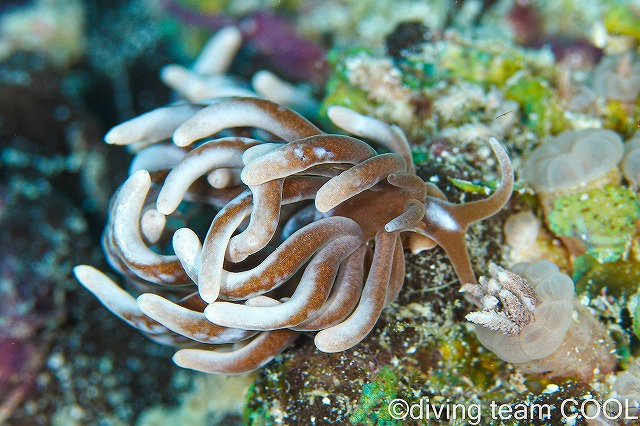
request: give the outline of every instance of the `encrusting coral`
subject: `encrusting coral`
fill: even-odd
[[[209,106],[185,104],[165,108],[167,119],[158,121],[155,110],[115,128],[108,135],[118,134],[118,144],[139,146],[172,138],[175,145],[155,145],[139,151],[136,168],[114,196],[102,243],[109,261],[142,295],[136,299],[101,272],[85,264],[75,268],[76,277],[110,310],[154,340],[182,347],[173,358],[179,366],[211,373],[235,374],[256,369],[268,362],[302,332],[316,332],[315,345],[324,352],[338,352],[356,345],[372,330],[383,308],[395,299],[404,283],[404,245],[416,252],[439,245],[447,252],[461,283],[476,283],[464,240],[468,225],[497,213],[510,197],[513,185],[513,173],[507,153],[494,138],[489,143],[500,164],[501,181],[495,192],[485,199],[464,204],[450,203],[436,187],[423,181],[416,174],[408,142],[400,129],[343,107],[329,107],[328,116],[334,124],[381,147],[383,154],[356,137],[325,133],[292,110],[272,102],[252,97],[212,99]],[[172,233],[173,255],[157,253],[172,231],[171,216],[188,223],[192,208],[204,205],[217,210],[202,241],[189,223]],[[230,349],[211,347],[239,343]]]
[[[624,143],[625,150],[625,154],[621,164],[621,166],[625,179],[630,183],[637,186],[640,184],[640,131],[638,131],[629,139]]]
[[[552,377],[563,377],[574,376],[584,380],[590,379],[594,374],[611,372],[615,368],[616,359],[612,352],[614,344],[606,329],[587,308],[574,300],[574,284],[570,277],[560,272],[558,267],[550,261],[539,261],[532,264],[522,263],[515,265],[510,272],[493,264],[488,268],[492,278],[481,277],[480,284],[466,284],[461,290],[474,298],[483,310],[468,314],[466,318],[476,324],[476,334],[481,343],[503,360],[516,364],[521,371],[528,373],[545,373]]]
[[[593,85],[596,90],[602,95],[609,99],[633,103],[640,92],[640,62],[635,61],[631,52],[617,57],[607,57],[603,58],[594,70]]]
[[[602,187],[608,183],[620,183],[620,173],[617,166],[622,158],[624,149],[622,141],[619,135],[611,130],[599,129],[586,129],[577,131],[564,131],[553,140],[535,149],[524,165],[523,176],[534,188],[540,197],[542,206],[547,214],[552,209],[554,200],[559,196],[578,192],[595,187]]]
[[[637,199],[637,194],[628,188],[621,186],[608,185],[603,188],[597,188],[578,194],[562,196],[555,201],[553,210],[549,213],[548,218],[550,230],[556,235],[579,240],[587,253],[602,262],[612,262],[621,259],[627,259],[635,232],[635,224],[640,214],[640,205]]]

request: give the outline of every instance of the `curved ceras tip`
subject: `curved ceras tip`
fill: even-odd
[[[167,170],[172,168],[186,155],[187,151],[183,148],[178,147],[171,143],[163,143],[147,147],[136,153],[130,164],[128,175],[130,175],[140,170],[146,170],[151,173],[162,170]]]
[[[155,294],[147,293],[139,296],[137,300],[137,304],[139,308],[145,315],[163,325],[170,330],[178,334],[198,342],[208,344],[223,344],[241,341],[253,336],[257,332],[223,327],[213,324],[206,319],[203,313],[186,308]]]
[[[297,113],[287,108],[269,101],[253,98],[238,98],[226,99],[205,108],[181,125],[174,133],[173,139],[177,146],[187,146],[196,141],[212,135],[227,128],[244,127],[252,127],[264,130],[273,134],[286,141],[291,141],[314,135],[322,134],[322,131]]]
[[[260,143],[250,138],[230,137],[207,142],[192,150],[183,157],[168,174],[158,195],[156,205],[157,210],[166,215],[172,214],[182,201],[189,188],[199,177],[218,169],[240,168],[243,166],[242,155],[247,149]]]
[[[229,76],[222,74],[216,74],[207,76],[199,74],[179,65],[172,64],[164,67],[161,71],[160,76],[163,83],[174,90],[187,100],[194,103],[215,98],[236,96],[243,97],[253,97],[258,96],[253,91],[239,87],[235,79]]]
[[[213,171],[207,174],[207,180],[210,185],[214,188],[219,189],[231,187],[240,185],[242,183],[240,179],[240,168],[220,168]]]
[[[297,333],[290,330],[279,330],[268,332],[263,332],[244,346],[229,352],[222,352],[210,350],[190,349],[181,349],[173,356],[173,360],[178,366],[211,374],[240,374],[256,370],[265,365],[281,352],[292,342],[296,339]]]
[[[264,248],[275,235],[279,224],[284,179],[276,179],[257,186],[248,186],[253,195],[253,209],[251,213],[249,223],[243,231],[231,238],[228,244],[227,252],[227,256],[229,260],[235,263],[239,263],[251,255],[256,253]]]
[[[153,143],[170,139],[177,128],[183,123],[192,117],[201,107],[185,103],[161,107],[124,122],[114,127],[105,135],[104,139],[106,143],[116,145],[129,145],[141,143]]]
[[[140,220],[146,197],[151,187],[151,176],[145,169],[136,172],[127,179],[120,189],[112,209],[112,227],[114,246],[120,255],[122,261],[140,278],[156,283],[182,285],[191,282],[179,262],[176,256],[158,254],[147,246],[140,232]]]
[[[362,235],[345,236],[335,239],[319,250],[312,258],[305,270],[299,284],[289,300],[276,306],[258,307],[225,302],[215,302],[209,305],[204,312],[207,319],[213,323],[229,327],[257,330],[272,330],[293,327],[307,320],[320,309],[327,299],[332,286],[337,275],[340,264],[362,244]]]
[[[332,353],[346,350],[356,345],[368,335],[374,327],[384,307],[391,277],[392,265],[398,237],[398,233],[389,233],[385,231],[379,231],[375,237],[375,250],[370,271],[363,288],[359,303],[347,319],[338,324],[320,331],[316,335],[314,340],[317,348],[322,351]]]
[[[260,157],[272,151],[286,145],[283,143],[262,143],[251,147],[247,149],[244,153],[242,157],[243,163],[246,165],[250,163]]]
[[[202,244],[199,238],[195,232],[188,228],[180,228],[173,233],[172,243],[174,251],[184,269],[187,274],[195,284],[198,284],[198,272],[202,251]]]
[[[503,145],[495,138],[491,137],[489,140],[493,153],[497,157],[500,167],[501,181],[499,186],[494,193],[485,199],[474,203],[482,203],[486,205],[488,201],[496,205],[491,210],[495,210],[488,215],[481,218],[486,218],[496,213],[503,207],[510,198],[513,191],[514,179],[514,173],[512,165],[507,152]]]
[[[241,174],[242,181],[248,185],[258,185],[274,179],[283,178],[321,164],[344,163],[357,164],[376,155],[376,151],[364,142],[349,136],[323,134],[310,136],[302,139],[293,141],[254,159],[245,166]]]
[[[341,203],[366,190],[372,187],[379,182],[385,180],[389,174],[401,173],[407,171],[407,163],[400,155],[392,153],[377,155],[362,162],[348,169],[337,176],[332,178],[318,190],[315,202],[316,208],[321,212],[327,212]]]
[[[316,115],[319,106],[317,102],[308,90],[299,86],[295,86],[281,79],[271,72],[264,70],[260,70],[253,75],[251,82],[252,86],[256,92],[265,98],[278,103],[291,106],[306,116],[311,116]]]
[[[154,244],[159,240],[166,225],[166,216],[153,209],[149,209],[144,212],[140,220],[140,229],[143,236],[149,243]]]
[[[77,280],[88,290],[110,311],[118,317],[133,327],[147,333],[153,334],[162,333],[167,331],[165,327],[146,317],[140,309],[134,298],[106,275],[92,266],[86,265],[79,265],[73,268],[73,272]]]
[[[413,174],[414,170],[413,158],[410,145],[403,131],[398,127],[394,125],[390,125],[380,120],[367,116],[361,114],[344,106],[332,106],[327,109],[327,114],[330,120],[336,125],[351,134],[369,139],[390,151],[399,155],[405,159],[409,172]]]
[[[234,26],[229,26],[221,29],[215,33],[205,45],[192,66],[193,71],[202,75],[209,75],[226,73],[240,48],[242,43],[242,35],[239,29]]]

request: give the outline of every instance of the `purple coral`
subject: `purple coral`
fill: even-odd
[[[321,86],[327,78],[329,70],[326,60],[326,52],[322,47],[315,43],[298,35],[290,20],[283,16],[267,11],[255,11],[246,16],[239,18],[222,12],[213,14],[208,14],[194,11],[174,0],[163,0],[163,4],[166,10],[179,19],[189,24],[203,27],[216,31],[228,26],[236,26],[240,29],[244,43],[244,50],[253,56],[254,61],[261,64],[259,68],[269,68],[287,80],[310,82],[315,85]],[[248,75],[252,74],[256,70],[251,70]],[[243,67],[247,67],[246,58]]]

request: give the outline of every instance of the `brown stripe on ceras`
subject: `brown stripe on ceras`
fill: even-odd
[[[178,259],[172,259],[148,265],[133,262],[125,260],[125,264],[137,275],[141,273],[147,276],[155,276],[161,285],[174,285],[181,286],[193,284],[180,263]]]
[[[227,250],[228,259],[233,262],[240,262],[250,255],[255,253],[265,247],[273,237],[277,229],[280,217],[280,209],[282,198],[282,187],[285,179],[278,179],[255,186],[250,186],[250,189],[253,194],[253,208],[250,217],[249,223],[246,229],[238,235],[231,238]]]
[[[150,281],[136,275],[135,270],[131,269],[123,260],[121,255],[116,248],[109,223],[106,226],[102,236],[102,245],[105,256],[109,265],[118,272],[125,277],[132,290],[138,292],[159,291],[160,284]],[[177,284],[166,287],[167,291],[185,291],[194,283],[190,281],[183,284]]]
[[[299,114],[285,107],[269,101],[255,98],[232,98],[210,105],[197,113],[174,132],[174,140],[179,145],[187,145],[195,141],[209,136],[227,128],[248,127],[258,128],[269,132],[286,141],[292,141],[314,135],[322,134],[323,132]],[[225,122],[224,127],[217,126],[214,124],[221,121]]]
[[[290,330],[277,330],[261,333],[245,346],[230,352],[211,351],[196,349],[184,349],[177,352],[174,356],[174,362],[180,366],[212,374],[240,374],[255,370],[265,365],[281,352],[293,341],[297,338],[298,334]]]
[[[367,159],[333,178],[319,190],[316,199],[316,204],[319,210],[325,212],[329,210],[345,200],[371,187],[380,181],[385,180],[389,174],[406,171],[406,161],[397,154],[390,153],[386,154],[381,154]]]
[[[286,347],[298,337],[298,333],[290,330],[275,330],[277,331],[265,332],[266,336],[259,335],[256,339],[261,339],[256,345],[247,351],[246,355],[239,358],[233,365],[228,367],[226,371],[229,373],[241,373],[255,370],[262,367],[283,351]]]
[[[210,264],[214,259],[219,260],[223,258],[227,245],[221,248],[221,238],[229,239],[236,229],[230,229],[230,223],[242,221],[248,215],[252,200],[252,195],[250,191],[246,191],[228,204],[215,217],[208,232],[203,245],[202,268],[200,275],[201,294],[207,282],[223,272],[209,269],[215,266]],[[283,195],[282,204],[292,203],[312,198],[317,190],[326,180],[321,178],[307,177],[292,177],[286,179],[282,189]],[[223,298],[229,297],[225,292],[225,288],[220,288]],[[226,235],[219,235],[223,229]],[[211,295],[205,297],[214,297]]]
[[[263,294],[279,286],[288,280],[298,270],[319,250],[332,241],[344,235],[341,229],[343,223],[335,223],[326,219],[322,219],[309,225],[295,233],[282,243],[275,252],[271,254],[265,262],[253,270],[253,275],[234,281],[232,276],[227,277],[227,283],[223,282],[221,293],[225,299],[234,300],[240,300]]]
[[[110,209],[109,216],[103,238],[103,246],[109,260],[119,259],[119,262],[113,262],[112,266],[122,272],[122,264],[126,266],[131,273],[135,274],[136,278],[145,282],[150,282],[163,285],[172,286],[181,286],[193,284],[176,257],[167,255],[159,255],[163,260],[150,264],[144,264],[136,262],[126,258],[122,250],[117,243],[115,234],[112,232],[115,225],[114,219],[115,210],[118,204],[115,200],[120,196],[120,189],[114,195],[110,204]],[[142,209],[144,211],[145,206],[150,204],[158,190],[157,184],[164,176],[164,171],[150,174],[151,182],[150,188],[145,198]],[[143,244],[146,243],[140,232],[138,231]]]
[[[303,138],[314,135],[318,135],[323,133],[322,131],[298,113],[288,108],[273,102],[256,98],[238,98],[229,101],[231,103],[235,103],[251,104],[270,115],[274,120],[285,126],[286,133],[282,134],[275,134],[286,141],[290,141]],[[271,131],[268,128],[263,130]],[[249,123],[247,126],[251,126]]]
[[[199,279],[199,284],[201,288],[201,296],[210,275],[218,276],[223,271],[217,271],[209,272],[213,268],[223,267],[223,265],[210,265],[215,260],[223,261],[229,240],[237,227],[232,228],[233,222],[241,223],[249,214],[253,199],[252,193],[248,190],[246,190],[227,204],[214,218],[206,235],[203,244],[203,248],[201,260],[201,267]],[[219,245],[223,238],[227,238],[226,244],[222,247]]]
[[[222,326],[242,329],[259,330],[272,330],[293,327],[306,320],[321,308],[328,296],[342,261],[362,244],[357,225],[349,220],[353,226],[349,229],[345,227],[345,234],[327,244],[316,253],[306,267],[302,278],[289,300],[283,303],[272,306],[253,306],[224,302],[217,302],[209,305],[205,311],[205,315],[209,321]]]
[[[292,329],[298,331],[315,331],[330,327],[338,323],[347,318],[357,304],[363,284],[364,274],[364,259],[366,251],[366,246],[362,245],[342,263],[329,297],[320,310],[314,314],[309,318]]]
[[[317,347],[322,351],[331,352],[343,351],[353,346],[366,337],[376,324],[384,305],[392,267],[393,255],[398,237],[398,233],[388,233],[384,230],[375,234],[375,245],[374,258],[357,307],[348,319],[337,325],[319,332],[315,339]]]
[[[312,268],[312,282],[315,287],[314,291],[306,301],[304,309],[294,313],[289,319],[292,325],[297,325],[304,321],[308,320],[312,315],[320,311],[324,303],[326,302],[339,270],[340,265],[346,257],[352,254],[362,242],[358,237],[346,237],[342,233],[341,236],[327,244],[324,248],[315,254],[314,258],[307,267],[305,274]],[[307,283],[304,274],[299,285],[304,286],[310,285],[312,283]],[[293,293],[291,300],[296,299],[296,292]]]
[[[135,328],[144,333],[150,335],[172,333],[170,330],[160,323],[147,316],[142,313],[139,315],[135,315],[121,312],[119,314],[124,321],[131,325]],[[156,332],[152,332],[149,330],[159,330]]]
[[[395,300],[398,296],[404,283],[405,275],[405,259],[404,255],[403,244],[400,238],[398,238],[394,252],[393,262],[384,304],[385,307]]]
[[[143,295],[138,299],[138,303],[145,314],[152,318],[173,332],[192,340],[206,344],[225,344],[238,342],[254,336],[256,332],[225,327],[213,324],[206,319],[202,311],[194,310],[184,306],[180,303],[176,304],[165,298],[152,294]]]
[[[375,150],[361,140],[347,136],[339,135],[317,135],[294,141],[267,153],[247,164],[241,174],[243,182],[249,185],[256,185],[270,180],[289,176],[306,170],[316,165],[330,163],[346,163],[357,164],[376,155]]]

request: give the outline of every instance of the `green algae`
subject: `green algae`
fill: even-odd
[[[587,254],[577,257],[574,261],[574,272],[572,277],[576,284],[576,294],[588,294],[590,297],[594,297],[601,293],[606,287],[606,294],[616,297],[628,296],[637,292],[640,281],[640,262],[633,260],[619,260],[614,262],[602,263],[592,256]]]
[[[484,181],[477,183],[472,182],[467,180],[456,178],[448,177],[447,179],[456,187],[468,193],[489,195],[492,191],[496,189],[498,185],[498,181],[496,180]]]
[[[246,395],[245,402],[245,409],[243,415],[243,424],[251,426],[265,426],[273,424],[270,414],[268,402],[264,399],[261,404],[256,407],[249,408],[250,406],[249,402],[257,400],[256,395],[255,383],[250,388]]]
[[[638,113],[638,107],[630,107],[619,101],[613,100],[608,100],[604,112],[604,122],[605,128],[613,130],[625,136],[629,136],[638,128],[636,123],[640,116]],[[630,108],[634,109],[634,115],[629,113]]]
[[[507,87],[505,93],[505,97],[518,103],[522,109],[524,122],[528,126],[539,136],[553,134],[557,134],[566,129],[568,124],[556,93],[547,80],[539,77],[533,77],[523,74]]]
[[[427,163],[431,157],[428,153],[421,151],[416,150],[412,150],[412,158],[415,165],[421,165]]]
[[[553,209],[548,216],[549,225],[552,232],[560,236],[575,238],[584,242],[587,253],[601,262],[613,262],[626,257],[630,248],[635,229],[635,222],[640,216],[640,205],[636,194],[628,188],[610,185],[603,188],[598,188],[582,193],[568,195],[560,197],[555,201]]]
[[[507,81],[519,72],[535,69],[546,75],[550,73],[538,64],[538,60],[526,50],[510,46],[501,45],[497,47],[494,43],[473,41],[458,44],[454,42],[448,42],[434,58],[428,59],[417,56],[407,57],[400,68],[409,76],[406,81],[408,86],[414,88],[433,85],[443,80],[452,81],[465,81],[478,84],[487,89],[492,86],[503,87]]]
[[[525,64],[521,57],[515,57],[495,56],[490,52],[486,50],[478,49],[472,47],[452,46],[446,53],[442,59],[441,66],[449,76],[480,84],[501,86],[514,74],[525,67]]]
[[[482,390],[487,399],[494,399],[499,400],[504,398],[500,391],[496,392],[494,385],[501,371],[507,371],[506,364],[492,353],[484,349],[480,344],[474,333],[463,323],[442,331],[436,337],[436,342],[441,358],[438,368],[429,372],[429,384],[439,393],[445,393],[448,388],[459,386],[468,387],[471,382],[476,390]]]
[[[632,38],[637,42],[640,42],[640,10],[639,10],[630,4],[623,3],[614,5],[603,14],[603,25],[610,34],[628,36]]]
[[[328,108],[332,106],[344,106],[349,108],[362,114],[369,114],[377,103],[369,98],[367,91],[354,85],[350,82],[347,68],[345,64],[345,58],[360,55],[370,55],[370,51],[366,48],[357,47],[346,50],[335,49],[328,52],[327,57],[327,61],[331,69],[331,72],[325,86],[325,93],[327,94],[320,104],[319,115],[323,125],[329,128],[336,128],[328,118],[327,113]]]
[[[633,332],[636,337],[640,339],[640,305],[638,305],[634,312],[633,318],[632,325]]]
[[[362,389],[362,394],[358,401],[357,406],[349,420],[353,424],[376,425],[397,425],[401,424],[400,420],[392,418],[388,408],[390,403],[395,399],[398,394],[398,377],[391,367],[385,365],[378,373],[374,380],[364,385]]]

